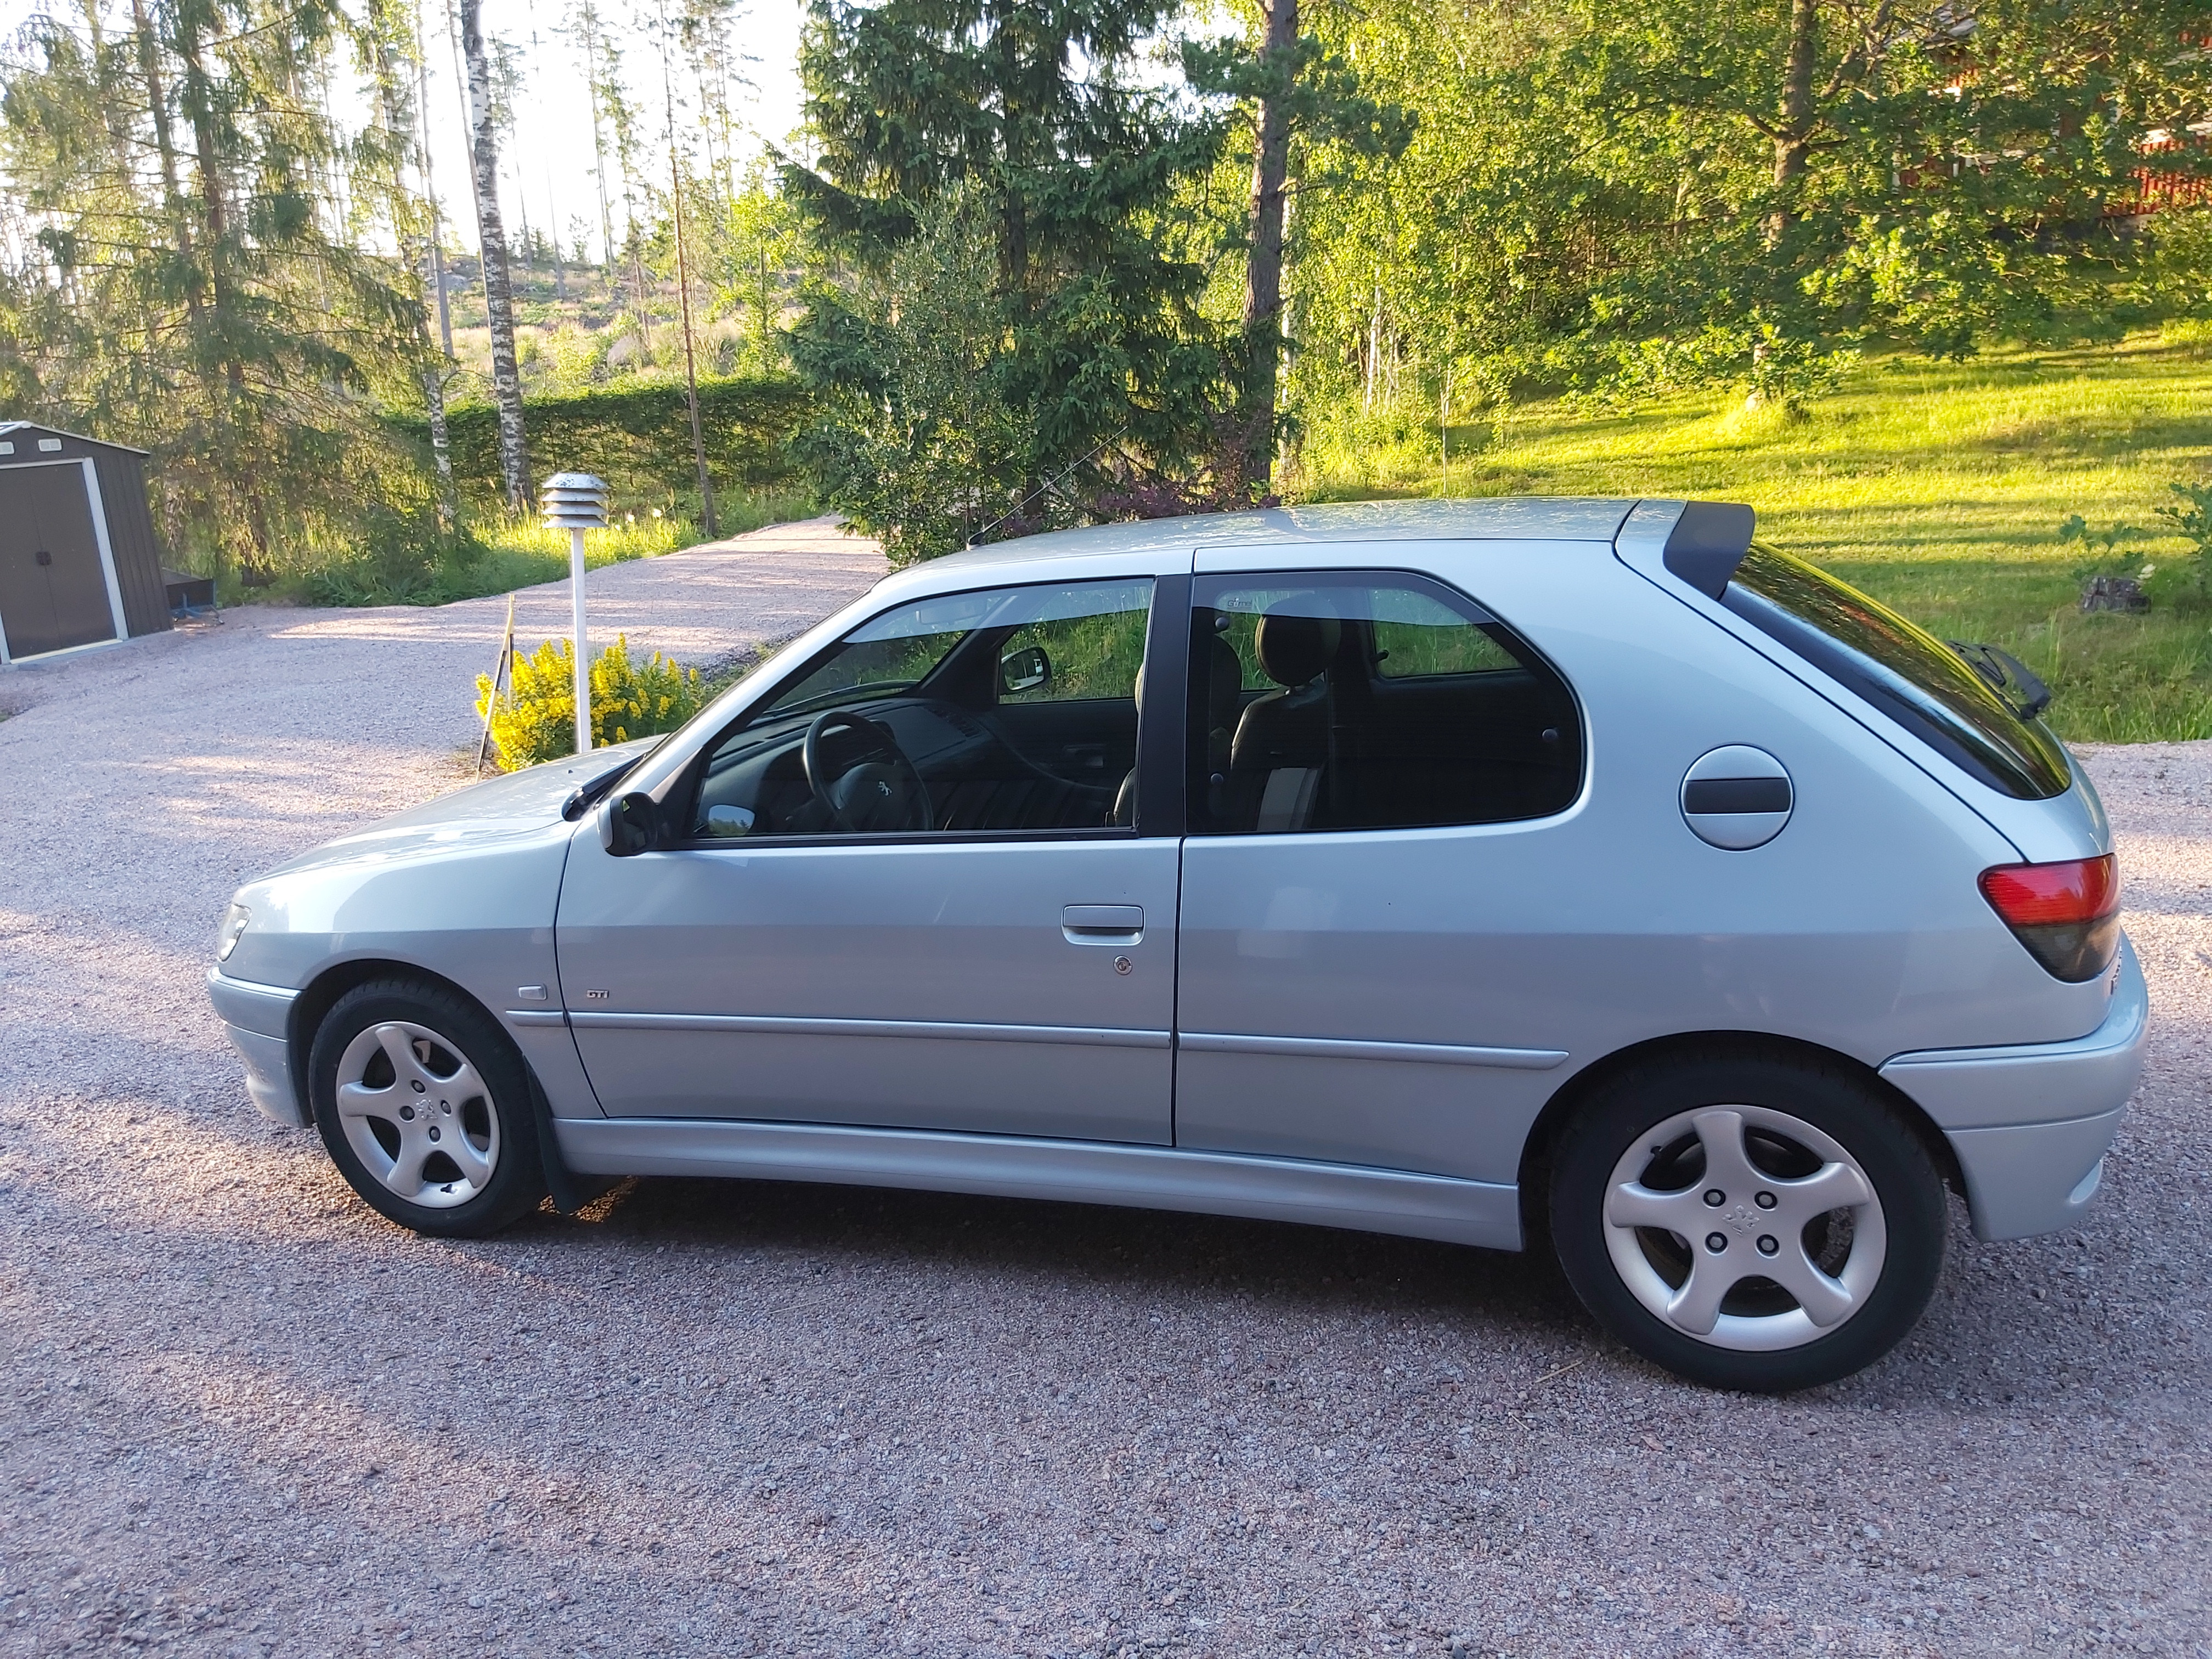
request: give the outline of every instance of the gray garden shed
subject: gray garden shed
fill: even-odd
[[[167,629],[171,609],[144,485],[144,452],[18,420],[0,422],[0,663]]]

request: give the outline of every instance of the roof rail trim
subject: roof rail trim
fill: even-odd
[[[1665,567],[1670,573],[1714,599],[1721,599],[1733,574],[1747,553],[1754,533],[1756,519],[1754,508],[1741,503],[1688,501],[1669,532],[1662,555]]]

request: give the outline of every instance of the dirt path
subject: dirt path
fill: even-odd
[[[1784,1401],[1733,1400],[1681,1386],[1603,1345],[1558,1281],[1529,1260],[1310,1230],[1060,1206],[767,1185],[637,1182],[576,1221],[544,1217],[487,1244],[430,1244],[389,1227],[350,1198],[311,1138],[267,1127],[248,1104],[200,988],[214,926],[232,884],[289,850],[442,787],[502,600],[432,612],[267,613],[47,670],[0,740],[0,1654],[1324,1654],[2212,1653],[2209,1261],[2212,1261],[2212,744],[2100,750],[2090,757],[2121,830],[2131,915],[2157,1006],[2151,1069],[2086,1230],[2030,1243],[1978,1247],[1963,1236],[1926,1324],[1896,1355],[1859,1380]],[[798,625],[873,579],[867,555],[820,546],[681,556],[605,573],[607,615],[634,603],[633,641],[706,656]],[[532,627],[557,628],[564,591],[529,597]]]

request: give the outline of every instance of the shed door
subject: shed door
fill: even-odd
[[[116,632],[81,464],[70,463],[0,468],[0,624],[4,624],[9,655],[19,658],[113,638]]]

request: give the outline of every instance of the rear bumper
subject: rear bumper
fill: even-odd
[[[2105,1157],[2124,1113],[2116,1110],[2096,1116],[2046,1123],[1948,1132],[1948,1136],[1962,1167],[1975,1236],[1990,1241],[2025,1238],[2072,1225],[2087,1210],[2101,1182]]]
[[[288,1026],[295,991],[232,979],[212,969],[207,975],[210,998],[223,1023],[227,1036],[245,1062],[248,1093],[265,1116],[289,1127],[307,1127],[300,1094],[291,1076]]]
[[[2085,1212],[2100,1182],[2103,1159],[2141,1074],[2148,1019],[2148,989],[2132,947],[2123,940],[2118,983],[2104,1023],[2087,1036],[2061,1043],[1917,1053],[1897,1056],[1880,1073],[1923,1107],[1945,1135],[1961,1164],[1976,1235],[1989,1241],[2025,1237],[2071,1225]]]

